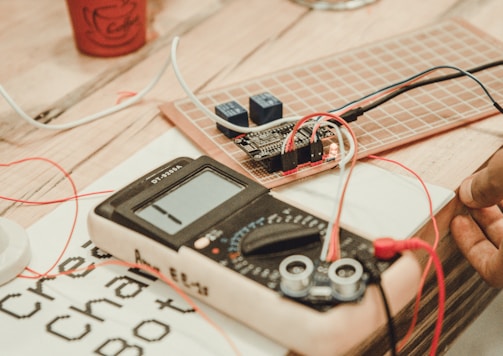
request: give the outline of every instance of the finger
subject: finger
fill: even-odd
[[[498,288],[503,287],[503,245],[496,247],[493,243],[486,239],[485,235],[474,220],[469,216],[456,216],[451,223],[451,232],[453,237],[461,252],[468,261],[486,282],[492,286]]]
[[[460,187],[459,194],[461,201],[469,207],[474,208],[486,207],[494,205],[501,201],[503,198],[503,182],[502,178],[503,174],[503,150],[499,150],[489,161],[486,167],[475,173],[463,181]]]
[[[481,204],[476,201],[473,197],[472,192],[472,184],[474,176],[472,175],[463,180],[459,188],[459,198],[463,204],[470,208],[482,208]]]
[[[478,225],[473,219],[470,215],[460,215],[453,218],[450,225],[451,232],[452,236],[459,248],[462,253],[468,258],[473,248],[477,245],[487,241],[487,239],[482,231]]]
[[[497,205],[487,208],[477,209],[471,210],[471,214],[481,230],[485,233],[486,237],[490,239],[495,246],[499,246],[503,240],[503,214]]]
[[[477,270],[483,279],[492,286],[496,288],[503,288],[503,244],[492,250],[492,254],[488,254],[488,258],[484,260],[479,269]]]

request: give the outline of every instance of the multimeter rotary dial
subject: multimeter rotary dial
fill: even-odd
[[[314,259],[318,258],[320,253],[322,237],[325,233],[327,225],[325,221],[292,206],[269,195],[264,195],[256,200],[245,209],[234,214],[209,231],[202,235],[202,240],[207,239],[208,243],[199,251],[208,257],[237,272],[273,289],[279,288],[279,265],[283,259],[291,255],[302,254]]]

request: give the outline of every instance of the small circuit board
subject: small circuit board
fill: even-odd
[[[292,130],[294,123],[287,123],[280,126],[255,133],[251,133],[238,137],[234,140],[235,144],[250,156],[253,160],[261,163],[269,173],[280,171],[284,172],[289,171],[294,167],[286,167],[282,161],[282,145],[288,135]],[[297,165],[301,165],[308,162],[313,163],[320,162],[323,158],[324,147],[323,146],[323,139],[332,138],[335,134],[328,128],[322,127],[317,131],[318,141],[311,143],[310,138],[312,134],[312,129],[308,127],[301,127],[295,137],[295,152]]]

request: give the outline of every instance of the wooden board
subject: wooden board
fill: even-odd
[[[331,110],[431,67],[441,65],[455,66],[465,70],[503,58],[503,46],[499,42],[480,31],[460,21],[450,20],[364,47],[358,48],[223,88],[199,94],[198,98],[213,112],[215,105],[234,100],[247,108],[249,96],[269,91],[283,102],[284,116],[304,115],[314,112]],[[360,158],[424,138],[492,115],[497,112],[478,84],[467,76],[412,90],[367,113],[351,124],[358,140]],[[182,99],[162,106],[160,110],[207,154],[248,175],[262,184],[271,188],[330,168],[334,164],[327,163],[314,167],[306,166],[293,175],[282,176],[281,172],[270,174],[258,163],[251,159],[229,139],[217,130],[214,123],[188,99]],[[496,67],[476,74],[500,104],[503,98],[503,67]],[[455,73],[451,70],[436,71],[432,76]]]

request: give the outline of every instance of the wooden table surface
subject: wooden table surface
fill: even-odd
[[[314,11],[288,0],[148,0],[149,24],[147,44],[135,53],[117,58],[96,58],[81,54],[76,50],[65,2],[50,0],[0,1],[0,83],[30,116],[39,117],[41,122],[66,123],[111,106],[117,100],[117,92],[127,90],[137,91],[144,87],[157,72],[169,55],[169,49],[173,36],[182,35],[178,59],[187,81],[196,93],[234,83],[415,29],[452,17],[462,18],[498,39],[503,38],[503,27],[500,16],[503,11],[503,2],[498,0],[380,0],[373,5],[352,11]],[[159,105],[185,96],[169,69],[153,90],[139,103],[128,109],[87,125],[64,131],[52,131],[35,128],[21,120],[4,101],[0,99],[0,164],[28,157],[41,156],[54,160],[71,173],[79,191],[170,128],[171,124],[159,113]],[[385,153],[415,170],[427,181],[455,190],[463,178],[477,169],[501,146],[503,131],[502,116],[497,116]],[[440,353],[498,292],[485,285],[458,253],[450,237],[446,236],[440,245],[447,276],[448,299],[446,319]],[[0,169],[1,184],[0,195],[33,200],[48,200],[72,194],[68,184],[56,173],[40,163],[33,162],[19,166]],[[435,286],[431,282],[425,297],[426,303],[415,337],[404,350],[404,354],[424,354],[428,350],[435,314],[427,312],[435,308]],[[0,214],[27,227],[54,209],[53,205],[32,207],[0,199]],[[373,354],[388,347],[384,329],[354,352]],[[401,329],[406,329],[412,312],[409,306],[395,318]]]

